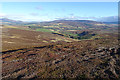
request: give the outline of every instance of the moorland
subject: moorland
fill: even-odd
[[[15,78],[20,79],[28,79],[49,78],[58,78],[65,79],[70,78],[81,79],[85,78],[88,79],[92,78],[95,79],[102,79],[100,78],[109,79],[120,79],[120,51],[118,34],[118,24],[116,23],[110,22],[108,23],[104,22],[100,22],[89,20],[59,20],[44,22],[27,22],[17,21],[5,18],[2,18],[2,27],[0,28],[2,31],[2,56],[3,64],[2,73],[3,79]]]

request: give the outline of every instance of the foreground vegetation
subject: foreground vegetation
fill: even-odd
[[[16,78],[23,79],[21,78],[34,79],[52,78],[69,79],[67,78],[84,79],[89,79],[91,78],[96,79],[100,79],[104,78],[109,79],[118,79],[120,78],[119,74],[120,70],[119,61],[120,63],[120,55],[119,57],[120,49],[116,37],[113,37],[113,39],[109,38],[112,37],[109,35],[106,39],[92,40],[86,40],[71,42],[63,42],[48,44],[41,46],[29,48],[17,50],[3,52],[3,59],[2,57],[3,63],[3,74],[2,72],[3,79],[12,78]],[[14,64],[14,68],[13,66]]]
[[[119,80],[120,78],[120,53],[120,47],[117,30],[117,27],[114,27],[113,24],[108,24],[110,25],[99,23],[100,22],[88,21],[75,21],[77,20],[73,21],[70,20],[66,21],[61,21],[46,22],[38,23],[26,23],[20,22],[15,24],[14,20],[6,26],[6,22],[1,29],[2,29],[2,61],[3,59],[2,73],[3,79],[10,79],[14,78],[21,79],[42,79],[46,78],[50,79],[57,78],[64,80],[65,78],[65,80],[69,78],[82,79],[93,79],[97,80],[102,79],[108,79],[108,80],[112,79]]]

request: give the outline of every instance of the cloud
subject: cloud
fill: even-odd
[[[10,15],[1,15],[0,13],[0,18],[6,18],[14,20],[24,21],[28,22],[33,21],[41,22],[42,21],[50,21],[52,20],[48,17],[46,16],[42,16],[40,15],[36,17],[31,15],[36,15],[38,14],[26,15],[12,15],[14,14]]]
[[[61,10],[64,12],[66,12],[66,9],[62,8]]]
[[[3,18],[5,15],[6,14],[0,13],[0,18]]]
[[[15,20],[28,21],[45,21],[60,20],[92,20],[102,22],[117,22],[118,20],[118,16],[114,16],[102,17],[93,17],[87,16],[89,17],[76,16],[76,15],[72,13],[67,15],[68,16],[58,17],[53,16],[53,17],[47,13],[42,14],[40,13],[31,13],[27,15],[21,15],[23,14],[19,15],[15,14],[11,14],[7,15],[9,14],[0,13],[0,18],[7,18]]]
[[[26,15],[5,15],[2,17],[7,18],[18,20],[26,17],[24,16]]]
[[[72,13],[68,15],[72,16],[75,14]]]
[[[37,13],[30,13],[31,16],[39,16],[39,14]]]
[[[14,20],[20,20],[24,21],[26,19],[26,15],[18,15],[8,14],[10,15],[3,14],[5,15],[0,15],[0,18],[6,18]]]
[[[42,6],[38,6],[34,8],[38,10],[43,10],[43,7]]]
[[[68,14],[68,16],[60,17],[55,18],[55,19],[60,20],[94,20],[98,18],[94,17],[90,17],[92,16],[87,17],[77,16],[73,13],[69,13],[71,14]]]
[[[118,20],[118,16],[114,16],[102,17],[87,17],[75,16],[75,15],[71,13],[71,14],[68,15],[70,16],[62,17],[58,17],[54,19],[61,20],[91,20],[103,22],[117,22]]]
[[[62,8],[56,8],[58,7],[51,9],[52,10],[56,12],[56,11],[59,12],[66,12],[66,9]]]
[[[61,20],[93,20],[97,18],[95,17],[84,17],[78,16],[74,16],[74,14],[68,14],[71,16],[63,17],[59,17],[54,19]]]

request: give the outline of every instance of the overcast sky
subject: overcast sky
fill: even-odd
[[[71,20],[82,20],[80,19],[89,20],[96,20],[100,21],[105,20],[113,21],[117,20],[118,10],[118,3],[116,2],[3,2],[2,5],[1,9],[2,13],[0,13],[0,17],[4,17],[16,20],[29,21],[49,21],[62,19]]]

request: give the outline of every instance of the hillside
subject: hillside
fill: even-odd
[[[120,75],[119,77],[120,71],[120,57],[119,52],[120,54],[120,49],[117,42],[116,37],[113,37],[113,39],[109,39],[110,35],[107,39],[91,40],[87,40],[74,42],[65,43],[67,42],[62,42],[44,45],[45,46],[31,48],[23,49],[16,50],[3,52],[2,58],[3,60],[3,71],[2,76],[3,74],[3,79],[14,78],[20,79],[24,78],[31,79],[52,78],[61,78],[66,79],[70,78],[83,79],[91,79],[89,78],[98,79],[102,78],[111,79],[120,79]]]
[[[14,26],[6,26],[7,27],[6,29],[4,25],[4,28],[2,28],[2,51],[10,50],[13,49],[11,50],[16,49],[29,47],[38,46],[42,45],[41,46],[45,44],[56,42],[61,41],[66,42],[68,42],[75,41],[71,39],[66,37],[60,36],[56,34],[54,34],[47,32],[43,32],[35,31],[27,30],[19,29]]]
[[[118,28],[116,24],[105,24],[100,22],[85,20],[59,20],[47,22],[24,22],[11,20],[3,19],[3,24],[1,28],[2,32],[2,61],[3,59],[2,68],[2,78],[3,80],[16,78],[19,79],[25,79],[34,80],[47,78],[50,79],[57,78],[65,80],[69,78],[82,79],[92,79],[96,80],[101,79],[116,79],[120,80],[120,53],[120,46],[118,36]]]

